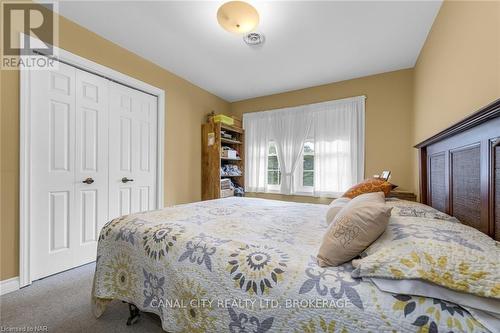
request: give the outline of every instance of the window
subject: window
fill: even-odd
[[[301,174],[302,176],[302,183],[301,181],[303,187],[314,187],[314,142],[310,141],[306,141],[304,145],[303,154],[303,166]]]
[[[364,178],[365,142],[365,96],[358,96],[350,98],[260,112],[244,113],[243,118],[246,144],[245,157],[245,183],[247,192],[263,192],[267,191],[288,194],[323,196],[335,196],[342,192]],[[285,174],[280,174],[280,160],[295,161],[299,150],[302,154],[298,161],[290,184],[284,184]],[[278,142],[288,146],[282,156],[278,156],[277,146]],[[304,147],[296,145],[306,137]]]
[[[314,142],[308,139],[304,144],[302,160],[301,164],[297,166],[294,176],[296,192],[303,193],[312,193],[314,184]],[[268,148],[268,163],[267,172],[268,190],[273,191],[279,191],[281,182],[281,173],[279,167],[279,162],[275,143],[271,141]]]
[[[268,188],[271,190],[279,190],[279,186],[281,183],[281,173],[279,167],[279,162],[277,153],[277,149],[275,143],[271,141],[268,148],[268,163],[267,170]]]

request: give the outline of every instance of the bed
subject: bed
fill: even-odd
[[[289,331],[292,327],[300,331],[320,331],[324,328],[334,331],[416,331],[419,327],[414,325],[416,319],[436,305],[436,300],[415,298],[413,310],[403,307],[394,310],[400,303],[401,297],[379,291],[372,283],[356,280],[351,277],[352,267],[350,263],[334,268],[321,268],[315,263],[318,244],[327,226],[323,220],[328,206],[245,198],[228,198],[184,205],[146,213],[129,215],[111,222],[102,231],[99,245],[94,294],[99,300],[118,299],[135,304],[141,310],[159,314],[166,332],[221,332],[226,331],[243,332]],[[445,219],[452,218],[435,210],[404,201],[389,201],[395,208],[392,219],[405,219],[407,215],[425,215],[429,218]],[[468,321],[475,327],[482,327],[466,311],[453,311],[453,306],[445,305],[441,321],[446,324],[448,317],[459,321],[464,328]],[[214,299],[214,304],[201,304]],[[448,329],[444,324],[439,331]],[[413,302],[405,299],[407,305]]]
[[[370,278],[359,278],[360,266],[353,267],[354,261],[335,267],[322,268],[317,265],[315,256],[326,228],[325,217],[328,206],[247,198],[228,198],[170,207],[160,210],[123,216],[106,224],[100,233],[96,270],[92,295],[95,316],[100,316],[110,301],[119,300],[132,304],[142,311],[154,313],[160,317],[163,329],[169,332],[399,332],[439,332],[460,331],[489,332],[494,330],[470,311],[439,298],[416,296],[382,291]],[[471,251],[480,251],[498,261],[500,246],[485,233],[494,234],[494,230],[469,227],[445,212],[427,205],[389,198],[386,204],[394,206],[387,232],[368,248],[375,252],[380,244],[413,237],[415,242],[432,238]],[[497,201],[491,200],[492,192],[488,192],[488,202],[498,207]],[[493,280],[492,296],[496,297],[498,291]],[[371,256],[368,250],[361,260],[369,260]],[[495,122],[500,118],[492,117],[484,122]],[[472,231],[476,232],[472,238],[464,238]],[[420,146],[427,148],[439,141],[434,141],[428,145]],[[488,191],[494,191],[494,187],[487,186]]]

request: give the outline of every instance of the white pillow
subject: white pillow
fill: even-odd
[[[500,300],[491,298],[482,297],[467,293],[463,293],[420,280],[410,279],[398,280],[379,278],[362,278],[372,281],[380,290],[391,293],[409,295],[414,295],[440,299],[454,303],[463,307],[478,321],[493,332],[500,331]]]

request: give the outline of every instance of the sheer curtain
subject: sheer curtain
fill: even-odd
[[[313,195],[318,196],[331,196],[344,192],[348,187],[364,178],[365,126],[365,96],[351,98],[284,109],[243,114],[243,125],[245,129],[245,153],[246,157],[245,172],[246,192],[267,192],[267,172],[268,150],[270,140],[274,141],[276,145],[281,174],[281,194],[294,194],[294,181],[293,174],[301,160],[304,141],[309,138],[314,138],[314,178]]]
[[[267,192],[267,159],[270,127],[269,116],[266,112],[256,112],[254,113],[248,113],[243,115],[243,126],[245,130],[245,186],[247,192]]]
[[[292,176],[296,168],[302,153],[304,142],[308,135],[312,121],[311,114],[303,107],[296,107],[270,112],[271,132],[271,136],[276,145],[281,174],[281,194],[292,194]]]
[[[343,192],[351,185],[360,181],[364,178],[364,162],[365,102],[365,96],[309,105],[313,115],[314,138],[315,144],[314,196],[333,196]]]

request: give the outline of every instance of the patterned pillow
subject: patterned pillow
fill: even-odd
[[[500,299],[500,243],[473,228],[451,220],[445,220],[433,218],[402,216],[397,213],[392,215],[388,226],[384,234],[365,251],[366,256],[358,260],[353,260],[353,265],[357,269],[352,273],[353,277],[373,277],[393,279],[418,279],[433,283],[446,288],[479,296]]]
[[[318,263],[321,267],[332,266],[337,266],[346,262],[357,256],[382,234],[387,226],[392,208],[383,203],[374,202],[369,200],[362,200],[356,201],[352,200],[339,212],[325,233],[317,256]]]
[[[341,197],[354,198],[360,195],[365,193],[378,192],[384,192],[386,197],[394,187],[391,183],[381,179],[375,178],[369,178],[353,186],[346,191]]]

